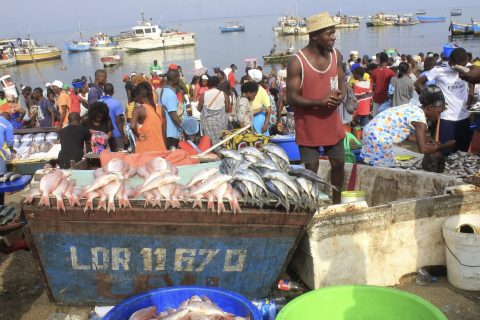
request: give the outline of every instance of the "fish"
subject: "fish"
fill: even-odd
[[[91,191],[93,192],[88,193],[85,195],[86,199],[85,208],[84,207],[84,211],[85,213],[87,209],[93,210],[93,199],[99,197],[99,193],[95,191]]]
[[[199,313],[207,316],[214,315],[219,315],[224,317],[228,315],[219,307],[213,304],[201,301],[194,301],[196,302],[191,302],[187,305],[187,309],[193,312]]]
[[[122,172],[123,166],[124,168],[125,163],[122,159],[118,158],[113,158],[107,163],[103,166],[105,173],[112,172]]]
[[[143,178],[145,178],[150,174],[146,168],[147,167],[141,167],[137,168],[137,174]]]
[[[130,207],[131,209],[131,205],[125,193],[125,181],[123,180],[119,183],[121,183],[120,187],[117,192],[115,196],[118,198],[119,206],[119,208],[122,208],[123,205],[125,208]]]
[[[206,180],[218,172],[219,169],[217,168],[205,168],[193,176],[187,184],[186,187],[188,188],[192,186],[198,182],[202,181],[202,182]]]
[[[125,180],[118,181],[120,180],[115,180],[102,187],[102,190],[106,195],[108,199],[107,214],[111,211],[115,212],[115,208],[114,199],[115,196],[118,192],[121,187],[123,181]]]
[[[241,196],[241,195],[238,191],[234,190],[231,184],[227,182],[227,188],[223,196],[225,198],[229,200],[230,206],[234,214],[238,213],[236,211],[241,212],[241,208],[238,202],[238,200]],[[205,302],[211,302],[211,300],[207,298],[209,300]]]
[[[150,192],[154,198],[153,204],[152,207],[155,207],[155,205],[158,205],[159,208],[162,208],[161,203],[161,194],[158,189],[151,189]]]
[[[270,180],[277,188],[286,200],[288,201],[291,199],[296,208],[297,207],[301,205],[299,202],[299,196],[296,196],[292,189],[287,186],[286,184],[281,181],[272,179],[273,180]]]
[[[249,181],[257,185],[263,189],[264,191],[268,193],[268,191],[266,187],[263,182],[262,178],[256,173],[252,170],[248,169],[243,169],[245,170],[238,170],[234,175],[232,178],[234,180],[238,180]]]
[[[166,169],[167,169],[167,163],[165,159],[161,157],[157,157],[146,163],[146,167],[149,172],[151,173],[155,171]]]
[[[183,309],[175,312],[161,318],[161,320],[178,320],[180,319],[189,313],[189,310],[187,309]],[[128,319],[131,320],[133,319]]]
[[[217,214],[220,214],[222,211],[225,212],[225,209],[223,201],[223,197],[227,190],[228,186],[226,182],[224,182],[215,189],[211,191],[217,201]]]
[[[76,179],[70,179],[69,181],[69,185],[66,191],[65,195],[67,198],[71,207],[74,207],[76,203],[80,208],[81,206],[79,200],[77,196],[74,192],[74,187],[76,183]]]
[[[12,172],[8,172],[6,173],[5,173],[3,177],[0,178],[0,182],[6,182],[10,181],[10,178],[14,175],[16,174]]]
[[[242,159],[243,160],[237,161],[235,162],[231,168],[228,174],[233,176],[233,174],[237,171],[243,169],[248,169],[251,165],[252,163],[246,160]]]
[[[137,170],[135,167],[131,166],[130,166],[128,171],[125,175],[125,179],[128,179],[132,177],[136,174]]]
[[[179,319],[182,320],[210,320],[204,315],[199,313],[193,312],[189,312],[189,313],[181,318]]]
[[[252,165],[258,168],[260,168],[270,170],[281,170],[278,164],[273,161],[274,160],[268,159],[264,159]]]
[[[79,197],[81,198],[87,193],[99,189],[113,181],[122,180],[125,178],[119,173],[115,172],[108,172],[94,180],[91,185],[85,187],[81,196]]]
[[[181,179],[181,177],[175,175],[169,174],[165,174],[154,179],[147,184],[143,186],[135,191],[134,197],[136,197],[140,194],[146,191],[148,191],[155,188],[158,188],[163,185],[175,182]]]
[[[265,155],[258,149],[254,147],[249,147],[251,146],[243,148],[239,150],[238,149],[238,153],[244,155],[248,155],[256,157],[259,160],[263,160],[265,159]]]
[[[64,205],[63,198],[70,183],[67,179],[63,178],[62,180],[57,187],[52,193],[52,195],[56,197],[57,203],[57,208],[60,212],[63,209],[65,212],[65,207]]]
[[[45,140],[48,141],[52,142],[52,143],[56,142],[59,138],[58,134],[55,132],[49,132],[51,133],[47,133],[45,137]]]
[[[338,191],[341,191],[341,189],[322,179],[317,175],[311,171],[310,170],[302,169],[293,169],[289,171],[288,172],[289,175],[298,176],[302,176],[307,179],[313,181],[315,181],[319,183],[324,184]]]
[[[236,161],[239,161],[243,159],[242,155],[235,151],[230,149],[220,149],[216,151],[222,156],[226,158],[231,158]]]
[[[252,163],[257,163],[255,162],[261,161],[261,160],[254,156],[249,154],[244,154],[243,157],[245,158],[243,159]]]
[[[146,177],[145,178],[144,182],[138,187],[139,189],[143,187],[155,179],[159,177],[170,173],[170,171],[166,169],[162,169],[164,170],[160,170],[153,172]]]
[[[39,151],[39,149],[37,143],[33,142],[31,142],[29,151],[27,152],[31,154],[38,153]]]
[[[171,208],[180,207],[180,204],[177,199],[176,201],[172,199],[172,195],[174,192],[176,187],[175,183],[170,183],[162,185],[158,188],[158,190],[162,196],[166,199],[165,205],[165,209],[167,209],[171,206],[173,207]]]
[[[222,183],[227,182],[232,179],[232,176],[220,174],[217,174],[212,176],[203,182],[198,188],[194,190],[189,192],[185,197],[186,198],[191,198],[193,195],[198,194],[203,194],[212,190],[214,190],[219,187]]]
[[[95,191],[99,194],[99,201],[97,209],[99,210],[103,208],[103,209],[107,210],[106,199],[107,197],[105,193],[102,189],[103,188],[100,188]]]
[[[125,186],[125,195],[128,199],[129,198],[133,197],[134,193],[134,188],[132,186],[126,185]]]
[[[153,318],[156,318],[157,311],[157,307],[156,306],[152,306],[147,308],[141,309],[135,312],[130,316],[129,320],[149,320]]]
[[[262,150],[267,153],[272,154],[288,163],[289,163],[290,160],[284,149],[283,149],[277,145],[272,143],[268,143],[262,146]]]
[[[32,202],[34,197],[38,195],[41,195],[40,189],[38,188],[35,188],[31,189],[28,195],[25,199],[23,203],[30,203]]]
[[[105,170],[104,172],[103,168],[99,168],[95,170],[94,169],[93,175],[95,179],[105,174]]]
[[[244,203],[251,203],[251,198],[248,194],[248,191],[245,185],[240,181],[232,181],[231,183],[234,190],[241,194],[243,197]]]
[[[210,191],[205,193],[202,195],[206,200],[207,198],[207,211],[211,209],[213,213],[214,209],[214,194]]]
[[[285,208],[288,213],[290,205],[287,198],[283,196],[279,189],[276,186],[271,180],[264,180],[264,182],[266,186],[269,191],[269,196],[275,200],[277,200],[277,204],[274,206],[277,207],[281,205]]]
[[[172,199],[176,201],[178,201],[178,207],[180,207],[180,204],[179,199],[184,201],[185,203],[186,201],[186,199],[184,197],[184,192],[186,188],[186,186],[185,185],[176,183],[175,185],[175,189],[172,195]]]
[[[125,162],[123,167],[121,171],[122,174],[125,178],[125,176],[128,172],[130,168],[130,164]]]
[[[154,207],[154,197],[151,191],[146,191],[142,193],[142,195],[145,199],[145,202],[144,207],[145,209],[148,205],[152,205],[150,206]]]
[[[38,205],[41,206],[41,205],[50,206],[49,196],[57,187],[60,184],[64,177],[63,173],[59,171],[56,171],[46,175],[40,180],[39,189],[42,195]]]

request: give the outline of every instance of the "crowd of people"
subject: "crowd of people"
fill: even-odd
[[[470,143],[469,109],[478,90],[480,60],[460,47],[453,50],[448,58],[431,52],[412,56],[397,53],[396,58],[383,52],[371,57],[357,58],[353,53],[345,63],[341,53],[335,47],[335,24],[327,12],[309,18],[307,23],[308,45],[293,55],[289,62],[265,75],[261,66],[248,66],[239,81],[235,75],[237,68],[235,63],[222,70],[219,65],[214,65],[212,75],[207,72],[195,75],[189,83],[185,78],[180,66],[171,63],[165,71],[156,61],[149,67],[149,75],[135,72],[123,76],[128,104],[124,107],[115,97],[119,93],[108,80],[105,70],[96,70],[94,83],[87,83],[86,77],[74,88],[57,80],[35,89],[22,85],[17,95],[0,93],[0,125],[8,122],[12,128],[29,127],[33,128],[56,127],[59,132],[62,149],[58,157],[61,167],[68,167],[71,160],[80,161],[85,141],[89,152],[116,151],[131,148],[137,153],[170,150],[174,148],[186,149],[191,155],[203,152],[240,129],[249,129],[228,143],[228,147],[237,148],[247,145],[260,147],[272,135],[293,135],[299,148],[301,160],[310,171],[318,172],[320,149],[328,156],[332,169],[332,184],[341,187],[344,180],[344,151],[345,125],[363,128],[361,157],[366,165],[394,166],[393,145],[406,139],[417,142],[420,153],[467,151]],[[455,66],[473,66],[470,72],[460,75]],[[340,193],[333,191],[333,203],[340,202]],[[432,134],[427,138],[427,127]]]

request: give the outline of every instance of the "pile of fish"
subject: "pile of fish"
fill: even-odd
[[[261,208],[272,200],[277,202],[276,207],[282,205],[289,213],[292,203],[295,211],[298,207],[315,211],[319,205],[319,183],[324,184],[336,189],[337,188],[325,181],[311,171],[303,169],[292,169],[289,163],[289,159],[284,150],[275,144],[270,143],[263,146],[263,152],[254,147],[247,147],[236,151],[228,149],[219,150],[218,153],[223,157],[220,171],[225,174],[232,176],[232,183],[233,189],[237,191],[242,195],[245,202],[253,205],[257,205]]]
[[[1,177],[0,178],[0,182],[12,182],[17,180],[23,177],[21,176],[23,175],[12,173],[14,172],[7,172]]]
[[[7,160],[20,160],[27,159],[33,154],[41,152],[48,152],[53,146],[58,138],[58,134],[54,132],[46,133],[31,134],[19,135],[14,135],[14,143],[13,147],[17,154],[10,154]]]
[[[166,310],[157,314],[158,311],[156,306],[154,306],[138,310],[130,316],[129,320],[152,320],[156,319],[169,320],[249,320],[251,316],[242,317],[231,314],[224,311],[211,300],[207,297],[200,298],[200,297],[196,295],[184,301],[175,309],[169,308],[165,308]]]
[[[480,173],[480,157],[468,152],[457,151],[456,153],[452,153],[445,158],[445,168],[443,174],[457,175],[462,176],[474,175]],[[422,160],[414,161],[397,162],[397,168],[400,168],[408,170],[423,170],[422,165]]]

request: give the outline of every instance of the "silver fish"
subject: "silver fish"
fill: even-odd
[[[231,169],[230,168],[229,174],[233,176],[234,173],[239,170],[248,169],[252,164],[252,163],[246,160],[242,159],[242,160],[235,162]]]
[[[235,151],[230,149],[221,149],[216,151],[224,157],[229,158],[231,158],[236,161],[240,161],[243,158],[242,155],[241,155]]]
[[[248,169],[243,169],[245,170],[239,170],[233,175],[232,179],[234,180],[238,180],[249,181],[257,185],[263,189],[264,191],[268,193],[268,191],[266,187],[263,182],[262,178],[256,173],[252,170]]]
[[[248,154],[244,154],[243,156],[245,160],[251,162],[251,163],[255,163],[257,162],[261,160],[256,157]]]
[[[272,180],[272,179],[281,181],[294,191],[298,198],[300,198],[299,190],[294,182],[287,173],[281,171],[275,170],[269,170],[261,177],[268,179]]]
[[[22,176],[21,174],[15,174],[13,175],[9,178],[10,183],[11,182],[15,181],[17,180],[23,177]]]
[[[269,191],[269,196],[274,199],[278,201],[275,207],[278,207],[279,205],[283,205],[287,211],[288,213],[289,211],[289,204],[288,199],[283,196],[281,192],[275,185],[271,180],[264,180],[264,182],[266,186]]]
[[[278,164],[273,161],[274,160],[268,159],[264,159],[254,164],[255,167],[271,170],[281,170]]]
[[[289,175],[298,176],[302,176],[309,180],[324,184],[329,186],[338,191],[342,190],[322,179],[317,175],[311,171],[310,170],[302,169],[293,169],[288,172]],[[415,170],[415,167],[411,167],[414,168]]]
[[[254,147],[246,147],[239,150],[237,152],[243,155],[250,155],[255,157],[260,160],[264,160],[265,158],[264,154]]]
[[[288,163],[290,161],[287,154],[286,153],[282,148],[277,145],[272,143],[268,143],[262,147],[263,150],[271,154],[273,154],[277,157],[283,160]]]

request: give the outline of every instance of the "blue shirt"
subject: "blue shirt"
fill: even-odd
[[[95,102],[101,99],[103,95],[103,89],[100,87],[96,85],[93,85],[90,89],[88,96],[88,102],[89,106]]]
[[[174,123],[170,115],[170,112],[177,112],[178,100],[177,96],[174,89],[172,87],[165,85],[163,91],[162,89],[162,94],[160,103],[164,106],[166,110],[167,124],[167,137],[178,139],[182,130]]]
[[[117,126],[116,119],[117,116],[124,114],[124,112],[122,104],[117,100],[109,96],[105,95],[99,101],[106,103],[109,108],[109,113],[114,129],[112,133],[112,137],[115,138],[121,137],[121,134]]]
[[[362,65],[358,63],[356,63],[352,65],[351,69],[352,73],[356,67],[360,67]]]
[[[11,146],[15,143],[14,142],[13,128],[10,122],[6,120],[3,116],[0,116],[0,142],[1,150],[0,154],[5,161],[6,159],[6,154],[7,146]]]

